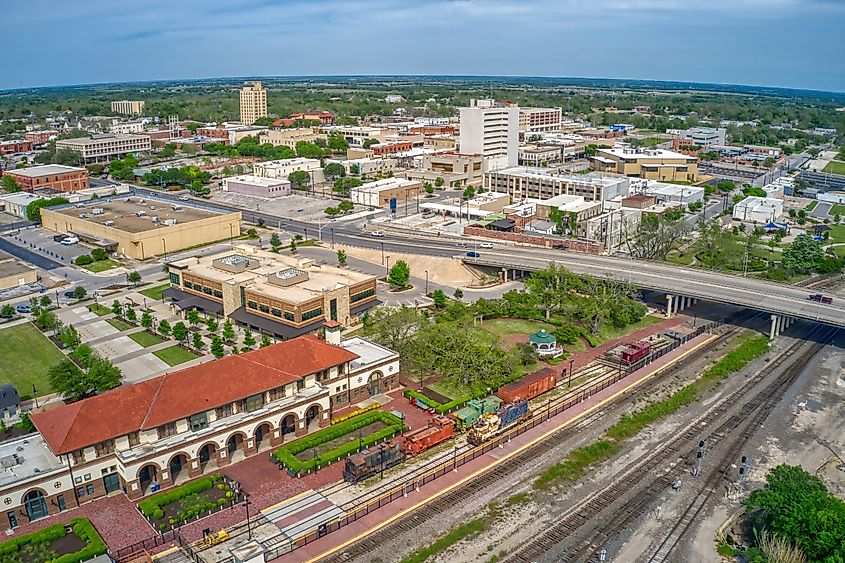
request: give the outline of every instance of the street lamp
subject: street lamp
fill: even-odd
[[[387,256],[386,259],[386,274],[389,274],[390,266],[390,256]]]
[[[569,373],[567,385],[567,388],[569,388],[571,383],[573,367],[574,360],[570,359],[569,364]]]
[[[425,269],[425,294],[428,295],[429,291],[429,271]]]
[[[381,247],[381,251],[382,265],[386,264],[385,263],[384,244],[383,242],[380,243]]]

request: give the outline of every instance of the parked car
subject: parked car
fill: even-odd
[[[480,253],[474,251],[470,251],[466,253],[467,258],[468,257],[474,258],[478,258],[480,257]]]
[[[489,242],[481,242],[479,245],[480,248],[484,248],[489,249],[493,248],[493,243]]]
[[[455,246],[461,248],[465,248],[467,247],[467,243],[463,242],[459,242],[455,243]]]
[[[72,245],[78,243],[79,241],[78,237],[72,236],[70,237],[66,237],[64,238],[59,242],[63,245]]]
[[[25,313],[31,313],[32,311],[30,304],[22,303],[18,304],[15,308],[17,312],[22,314]]]
[[[70,291],[65,291],[63,294],[65,298],[72,299],[76,299],[76,296],[74,290],[68,290]]]
[[[384,231],[373,231],[372,233],[371,231],[371,236],[376,237],[384,237],[385,235]]]
[[[52,237],[53,241],[58,242],[60,242],[67,238],[67,235],[61,234],[57,234],[59,235],[55,235]]]
[[[178,200],[183,201],[188,201],[190,200],[189,196],[185,195],[182,196],[178,198],[180,199]]]

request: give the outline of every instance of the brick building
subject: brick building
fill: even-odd
[[[14,154],[33,151],[33,145],[32,141],[24,139],[20,139],[18,140],[0,141],[0,154]]]
[[[14,178],[24,191],[31,192],[40,189],[50,189],[62,192],[75,192],[89,187],[89,175],[87,169],[60,165],[51,164],[7,171],[6,173]]]

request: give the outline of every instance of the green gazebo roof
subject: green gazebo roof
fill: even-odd
[[[556,337],[551,334],[544,329],[541,329],[536,332],[530,335],[529,336],[529,342],[533,344],[552,344],[556,343]]]

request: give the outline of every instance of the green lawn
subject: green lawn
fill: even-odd
[[[829,238],[829,243],[845,243],[845,224],[841,224],[837,225],[830,225]],[[845,216],[845,214],[842,215]]]
[[[831,161],[825,166],[824,171],[825,172],[843,175],[845,175],[845,162],[835,161]]]
[[[150,333],[146,331],[140,331],[135,333],[129,334],[128,337],[140,345],[146,348],[166,341],[164,339],[158,336]]]
[[[16,387],[22,399],[32,398],[32,385],[35,384],[39,395],[47,394],[51,390],[47,378],[48,369],[63,359],[64,355],[36,328],[31,324],[27,323],[0,330],[0,381],[11,383]]]
[[[95,261],[89,264],[82,266],[86,270],[96,273],[105,271],[121,266],[121,264],[115,261],[109,259],[103,260]]]
[[[139,293],[151,299],[156,300],[161,300],[163,296],[162,297],[162,292],[172,286],[168,283],[148,288],[140,291]]]
[[[178,345],[174,345],[154,352],[154,355],[161,359],[169,365],[174,366],[194,359],[200,357],[196,354]]]
[[[831,208],[828,213],[832,217],[838,215],[841,217],[845,216],[845,205],[841,204],[834,204]]]
[[[647,315],[637,323],[618,329],[609,324],[602,326],[597,332],[595,340],[601,343],[621,337],[636,330],[647,327],[653,324],[660,322],[665,319],[655,316]]]
[[[814,200],[803,209],[806,211],[813,211],[818,204],[818,200]]]
[[[105,321],[115,328],[120,331],[125,331],[134,327],[127,322],[121,319],[116,318],[112,318]]]
[[[665,142],[670,141],[670,139],[662,139],[654,137],[649,137],[642,140],[642,147],[652,147]]]
[[[688,265],[692,264],[694,257],[693,253],[689,252],[682,254],[677,251],[673,251],[666,256],[666,261],[675,264],[688,266]]]
[[[557,328],[553,325],[537,321],[519,319],[494,319],[482,322],[482,328],[500,337],[505,337],[509,335],[529,335],[543,328],[550,332]]]
[[[87,307],[89,310],[99,316],[107,315],[112,313],[111,307],[110,308],[98,303],[90,304]]]

